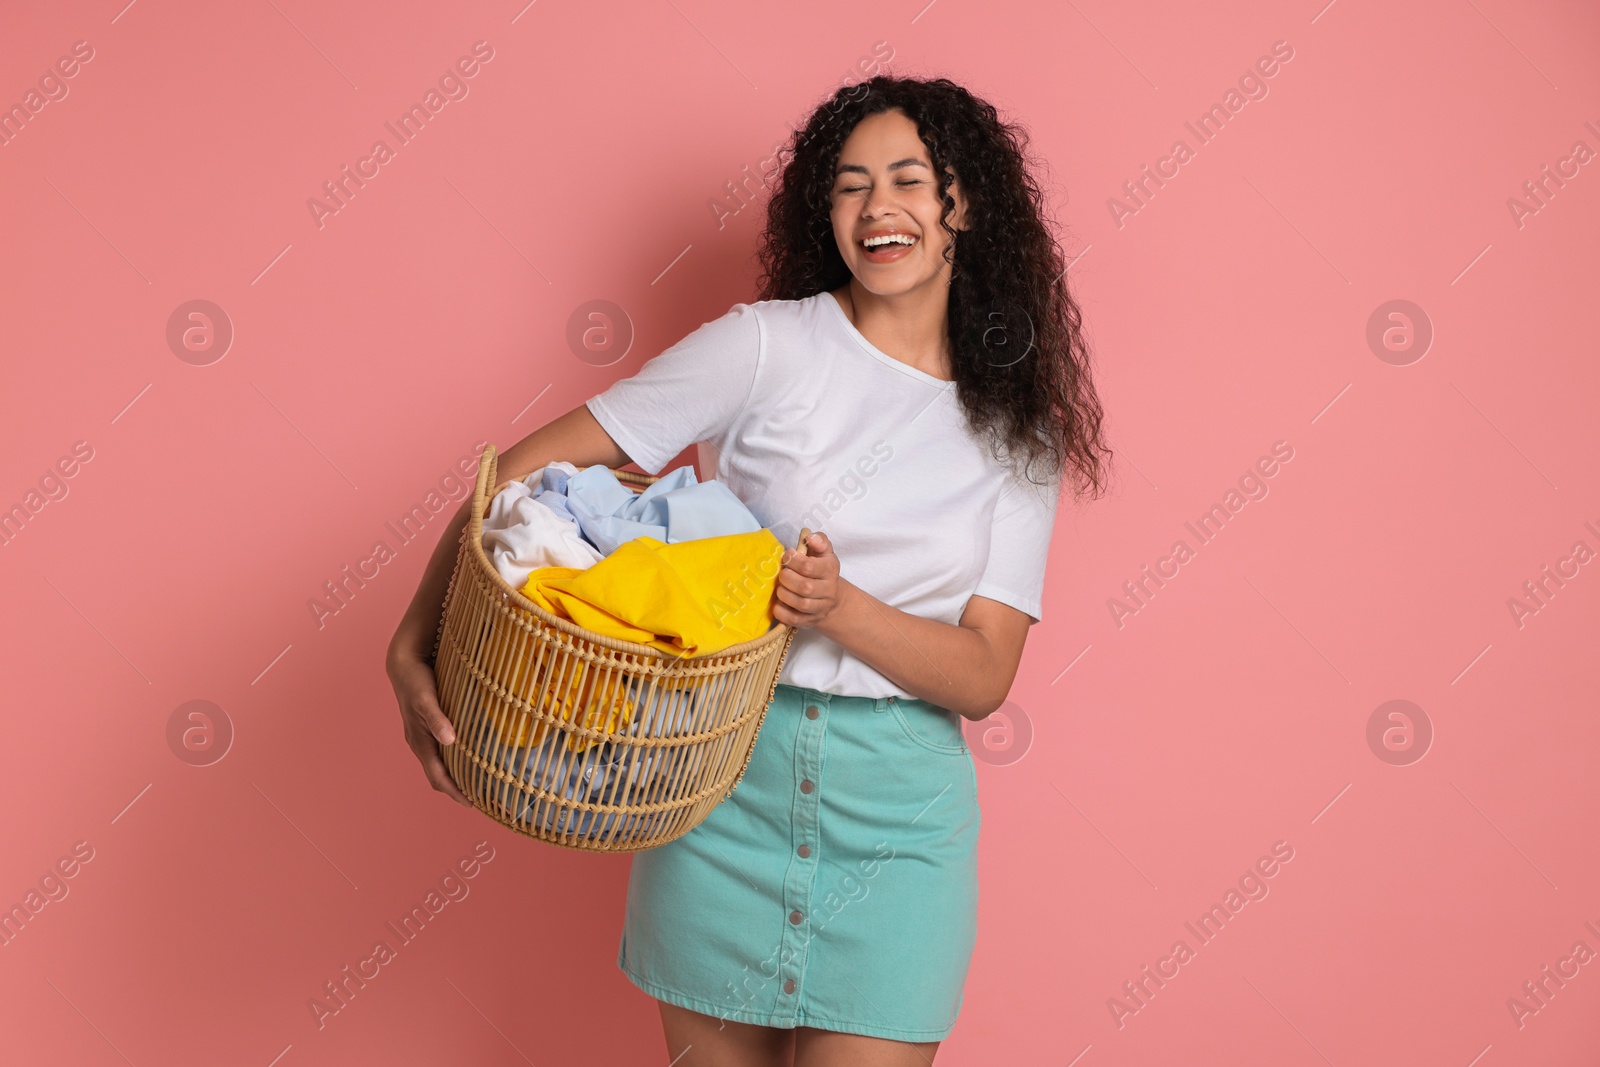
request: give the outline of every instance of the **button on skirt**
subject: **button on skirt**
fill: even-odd
[[[700,825],[670,843],[633,854],[618,964],[632,983],[655,998],[718,1018],[784,1028],[803,1026],[909,1041],[944,1040],[958,1016],[976,934],[976,847],[980,824],[975,769],[956,713],[922,700],[844,696],[779,684],[741,784]]]

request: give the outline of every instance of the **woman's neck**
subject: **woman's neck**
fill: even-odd
[[[948,308],[948,285],[925,286],[904,294],[882,297],[872,293],[853,278],[848,285],[832,292],[833,297],[858,331],[881,352],[922,372],[946,381],[953,380],[949,349],[947,318]]]

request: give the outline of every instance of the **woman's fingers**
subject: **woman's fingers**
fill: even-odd
[[[818,532],[811,535],[806,542],[806,554],[801,554],[797,548],[786,549],[783,560],[786,565],[790,562],[814,564],[832,558],[836,559],[831,543],[823,533]]]
[[[781,598],[787,593],[793,595],[805,596],[811,593],[810,587],[817,579],[806,577],[795,570],[787,568],[780,572],[776,584],[775,593]]]
[[[807,628],[813,624],[813,616],[798,611],[786,604],[775,603],[773,609],[774,618],[779,622],[796,629]]]
[[[436,680],[432,666],[422,660],[411,660],[392,667],[390,673],[401,712],[406,742],[421,765],[431,786],[465,806],[475,806],[456,785],[443,761],[439,751],[439,745],[453,743],[455,739],[454,727],[438,705]]]
[[[473,803],[456,785],[441,757],[436,751],[429,755],[425,755],[421,757],[426,776],[436,790],[442,792],[466,806],[475,807]]]
[[[834,579],[839,574],[839,565],[836,557],[815,557],[794,555],[778,573],[777,581],[781,585],[786,585],[790,588],[804,588],[805,582],[823,582]]]
[[[822,621],[827,602],[822,599],[798,596],[787,590],[780,589],[773,605],[774,618],[781,623],[796,628],[811,628]]]
[[[431,685],[417,694],[417,705],[424,725],[435,740],[442,745],[454,744],[455,738],[454,726],[438,705],[436,689]]]
[[[475,806],[456,785],[442,759],[437,744],[432,735],[423,733],[408,737],[408,743],[420,763],[431,786],[437,791],[442,792],[466,806]]]
[[[454,726],[439,707],[436,678],[432,667],[425,662],[416,661],[405,664],[398,672],[399,677],[393,681],[401,703],[403,716],[410,722],[420,726],[440,744],[452,744],[455,738]]]
[[[781,587],[777,591],[776,600],[793,611],[803,614],[814,614],[821,610],[827,603],[826,599],[807,595],[803,591]]]

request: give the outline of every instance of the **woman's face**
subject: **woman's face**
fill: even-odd
[[[903,111],[892,109],[862,118],[842,146],[831,193],[831,222],[840,253],[858,283],[879,296],[898,295],[931,283],[948,285],[949,266],[943,258],[950,239],[940,222],[942,208],[930,157],[912,121]],[[948,190],[956,205],[949,223],[958,230],[963,228],[964,196],[954,180]],[[901,235],[874,247],[862,245],[864,239],[889,234]]]

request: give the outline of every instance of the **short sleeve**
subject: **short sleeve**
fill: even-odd
[[[1009,477],[997,502],[993,517],[988,562],[974,594],[1003,603],[1024,612],[1036,623],[1042,618],[1042,595],[1060,490],[1060,483],[1043,486]]]
[[[619,380],[585,402],[591,413],[629,458],[645,471],[654,475],[689,445],[703,441],[720,442],[746,404],[753,390],[764,344],[762,328],[757,312],[749,303],[736,304],[724,315],[701,325],[677,343],[647,361],[633,376]]]

